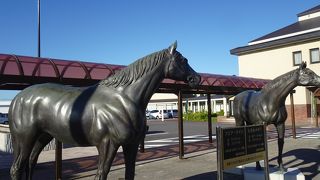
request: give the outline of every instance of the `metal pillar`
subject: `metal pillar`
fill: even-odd
[[[294,104],[293,94],[291,91],[290,96],[291,108],[291,112],[292,126],[292,134],[294,139],[296,139],[296,132],[295,119]]]
[[[318,107],[317,103],[315,104],[316,108],[315,117],[316,115],[315,119],[316,123],[316,127],[319,128],[319,124],[318,115]]]
[[[62,142],[58,141],[60,140],[55,139],[55,170],[56,180],[61,180],[62,178]],[[38,0],[37,7],[38,5],[38,34],[37,32],[38,37],[37,46],[38,44],[37,54],[40,59],[41,55],[41,5],[40,0]],[[39,68],[39,72],[40,74],[40,70]]]
[[[211,116],[212,118],[211,109],[211,98],[210,94],[207,94],[207,101],[208,117],[208,129],[209,143],[212,143],[213,142],[212,137],[212,123]]]
[[[62,178],[62,171],[61,173],[62,169],[62,143],[56,139],[55,139],[56,144],[55,155],[55,164],[56,172],[55,171],[56,178],[54,179],[58,180],[61,180]]]
[[[216,149],[217,155],[217,180],[221,180],[225,179],[223,177],[223,173],[222,162],[223,164],[222,157],[222,134],[221,130],[222,131],[221,127],[217,126],[216,128],[217,146],[217,151]]]
[[[316,127],[319,128],[319,124],[318,120],[319,122],[318,117],[318,102],[317,104],[319,96],[318,99],[315,95],[315,92],[318,90],[315,90],[315,91],[311,93],[313,98],[312,99],[312,104],[314,104],[314,108],[312,109],[314,109],[314,113],[315,123]]]
[[[179,91],[178,96],[178,125],[179,141],[179,159],[183,159],[184,155],[184,147],[183,130],[183,119],[182,98],[182,93],[183,92]]]
[[[264,161],[264,165],[265,169],[264,167],[265,174],[264,172],[265,178],[265,180],[269,180],[270,178],[269,166],[268,155],[268,145],[267,130],[266,131],[267,127],[267,124],[265,123],[263,123],[264,138],[265,148],[265,152],[264,156],[265,156]]]
[[[40,51],[41,53],[40,39],[40,11],[41,13],[40,8],[40,0],[38,0],[38,57],[41,57]]]

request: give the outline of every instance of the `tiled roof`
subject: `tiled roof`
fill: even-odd
[[[316,17],[318,18],[314,18],[302,21],[299,21],[290,25],[280,29],[268,34],[256,39],[251,41],[252,42],[259,41],[272,38],[286,35],[296,33],[303,31],[306,31],[311,29],[318,28],[320,27],[320,17]]]
[[[78,61],[71,61],[55,59],[12,55],[4,54],[0,54],[0,89],[22,89],[30,85],[49,82],[59,83],[68,85],[81,86],[87,86],[95,84],[101,80],[113,75],[115,72],[127,67],[125,66],[97,63],[93,63]],[[196,89],[192,89],[183,82],[169,79],[164,79],[159,88],[158,92],[177,92],[177,90],[193,93],[233,94],[236,94],[247,89],[261,89],[269,80],[243,77],[200,73],[201,77],[201,83]]]
[[[230,51],[231,54],[238,55],[260,51],[273,48],[277,48],[283,46],[300,43],[303,43],[318,40],[320,39],[320,16],[312,18],[297,22],[280,29],[258,38],[253,40],[249,42],[249,45],[232,49]],[[301,16],[320,11],[320,5],[315,7],[298,14],[298,16]]]
[[[317,6],[302,12],[297,15],[298,17],[313,13],[319,12],[320,10],[320,5]]]

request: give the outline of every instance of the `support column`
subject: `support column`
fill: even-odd
[[[200,112],[200,101],[198,99],[197,104],[197,111],[195,112]]]
[[[211,107],[211,98],[210,94],[207,94],[207,103],[208,107],[207,105],[208,113],[208,129],[209,143],[212,143],[213,142],[212,137],[212,123],[211,116],[212,118]]]
[[[313,104],[313,108],[312,108],[314,112],[313,115],[315,117],[313,117],[315,120],[315,124],[317,128],[319,128],[318,115],[318,105],[317,101],[318,103],[318,99],[315,95],[315,92],[311,92],[312,99],[312,103],[310,104]]]
[[[208,109],[209,103],[208,105],[208,101],[205,101],[205,108],[204,106],[205,111],[210,111]]]
[[[183,130],[183,121],[182,104],[182,93],[183,92],[179,91],[178,98],[178,125],[179,141],[179,159],[183,159],[184,155],[184,147]]]
[[[319,128],[319,124],[318,115],[318,109],[317,100],[315,105],[316,107],[315,117],[316,116],[315,118],[316,122],[316,127]]]
[[[223,100],[224,114],[224,116],[227,116],[227,98],[224,97]]]

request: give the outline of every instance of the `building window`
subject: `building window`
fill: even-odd
[[[293,52],[293,62],[294,66],[297,66],[301,64],[302,62],[302,55],[301,51],[295,51],[297,52]]]
[[[310,49],[310,63],[319,63],[320,61],[320,59],[319,48],[313,48],[315,49]]]

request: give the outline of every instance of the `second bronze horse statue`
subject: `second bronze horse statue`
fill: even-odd
[[[315,86],[320,87],[320,77],[310,69],[306,68],[306,64],[304,61],[300,66],[300,67],[294,70],[280,76],[276,78],[264,86],[262,90],[257,92],[252,90],[242,92],[235,97],[234,102],[234,115],[236,122],[236,126],[252,125],[261,124],[265,123],[269,125],[270,124],[274,124],[277,130],[278,136],[278,162],[280,171],[284,171],[282,159],[282,153],[284,144],[285,122],[287,117],[287,113],[285,103],[286,98],[293,89],[297,86]],[[259,162],[257,162],[257,169],[261,169]]]
[[[35,85],[25,89],[16,96],[12,102],[9,111],[9,121],[12,138],[14,153],[14,160],[10,171],[12,180],[21,180],[24,169],[28,180],[32,179],[33,170],[42,149],[54,138],[65,143],[81,146],[96,146],[99,154],[99,159],[98,168],[95,179],[103,180],[107,178],[111,165],[119,147],[122,146],[125,160],[125,179],[134,179],[135,165],[136,157],[139,143],[146,132],[145,121],[145,111],[149,100],[164,78],[169,78],[186,82],[192,87],[194,87],[199,84],[201,78],[189,65],[187,59],[180,54],[176,49],[177,44],[176,42],[168,48],[140,59],[119,72],[95,85],[84,88],[79,88],[66,86],[55,84],[45,84]]]

